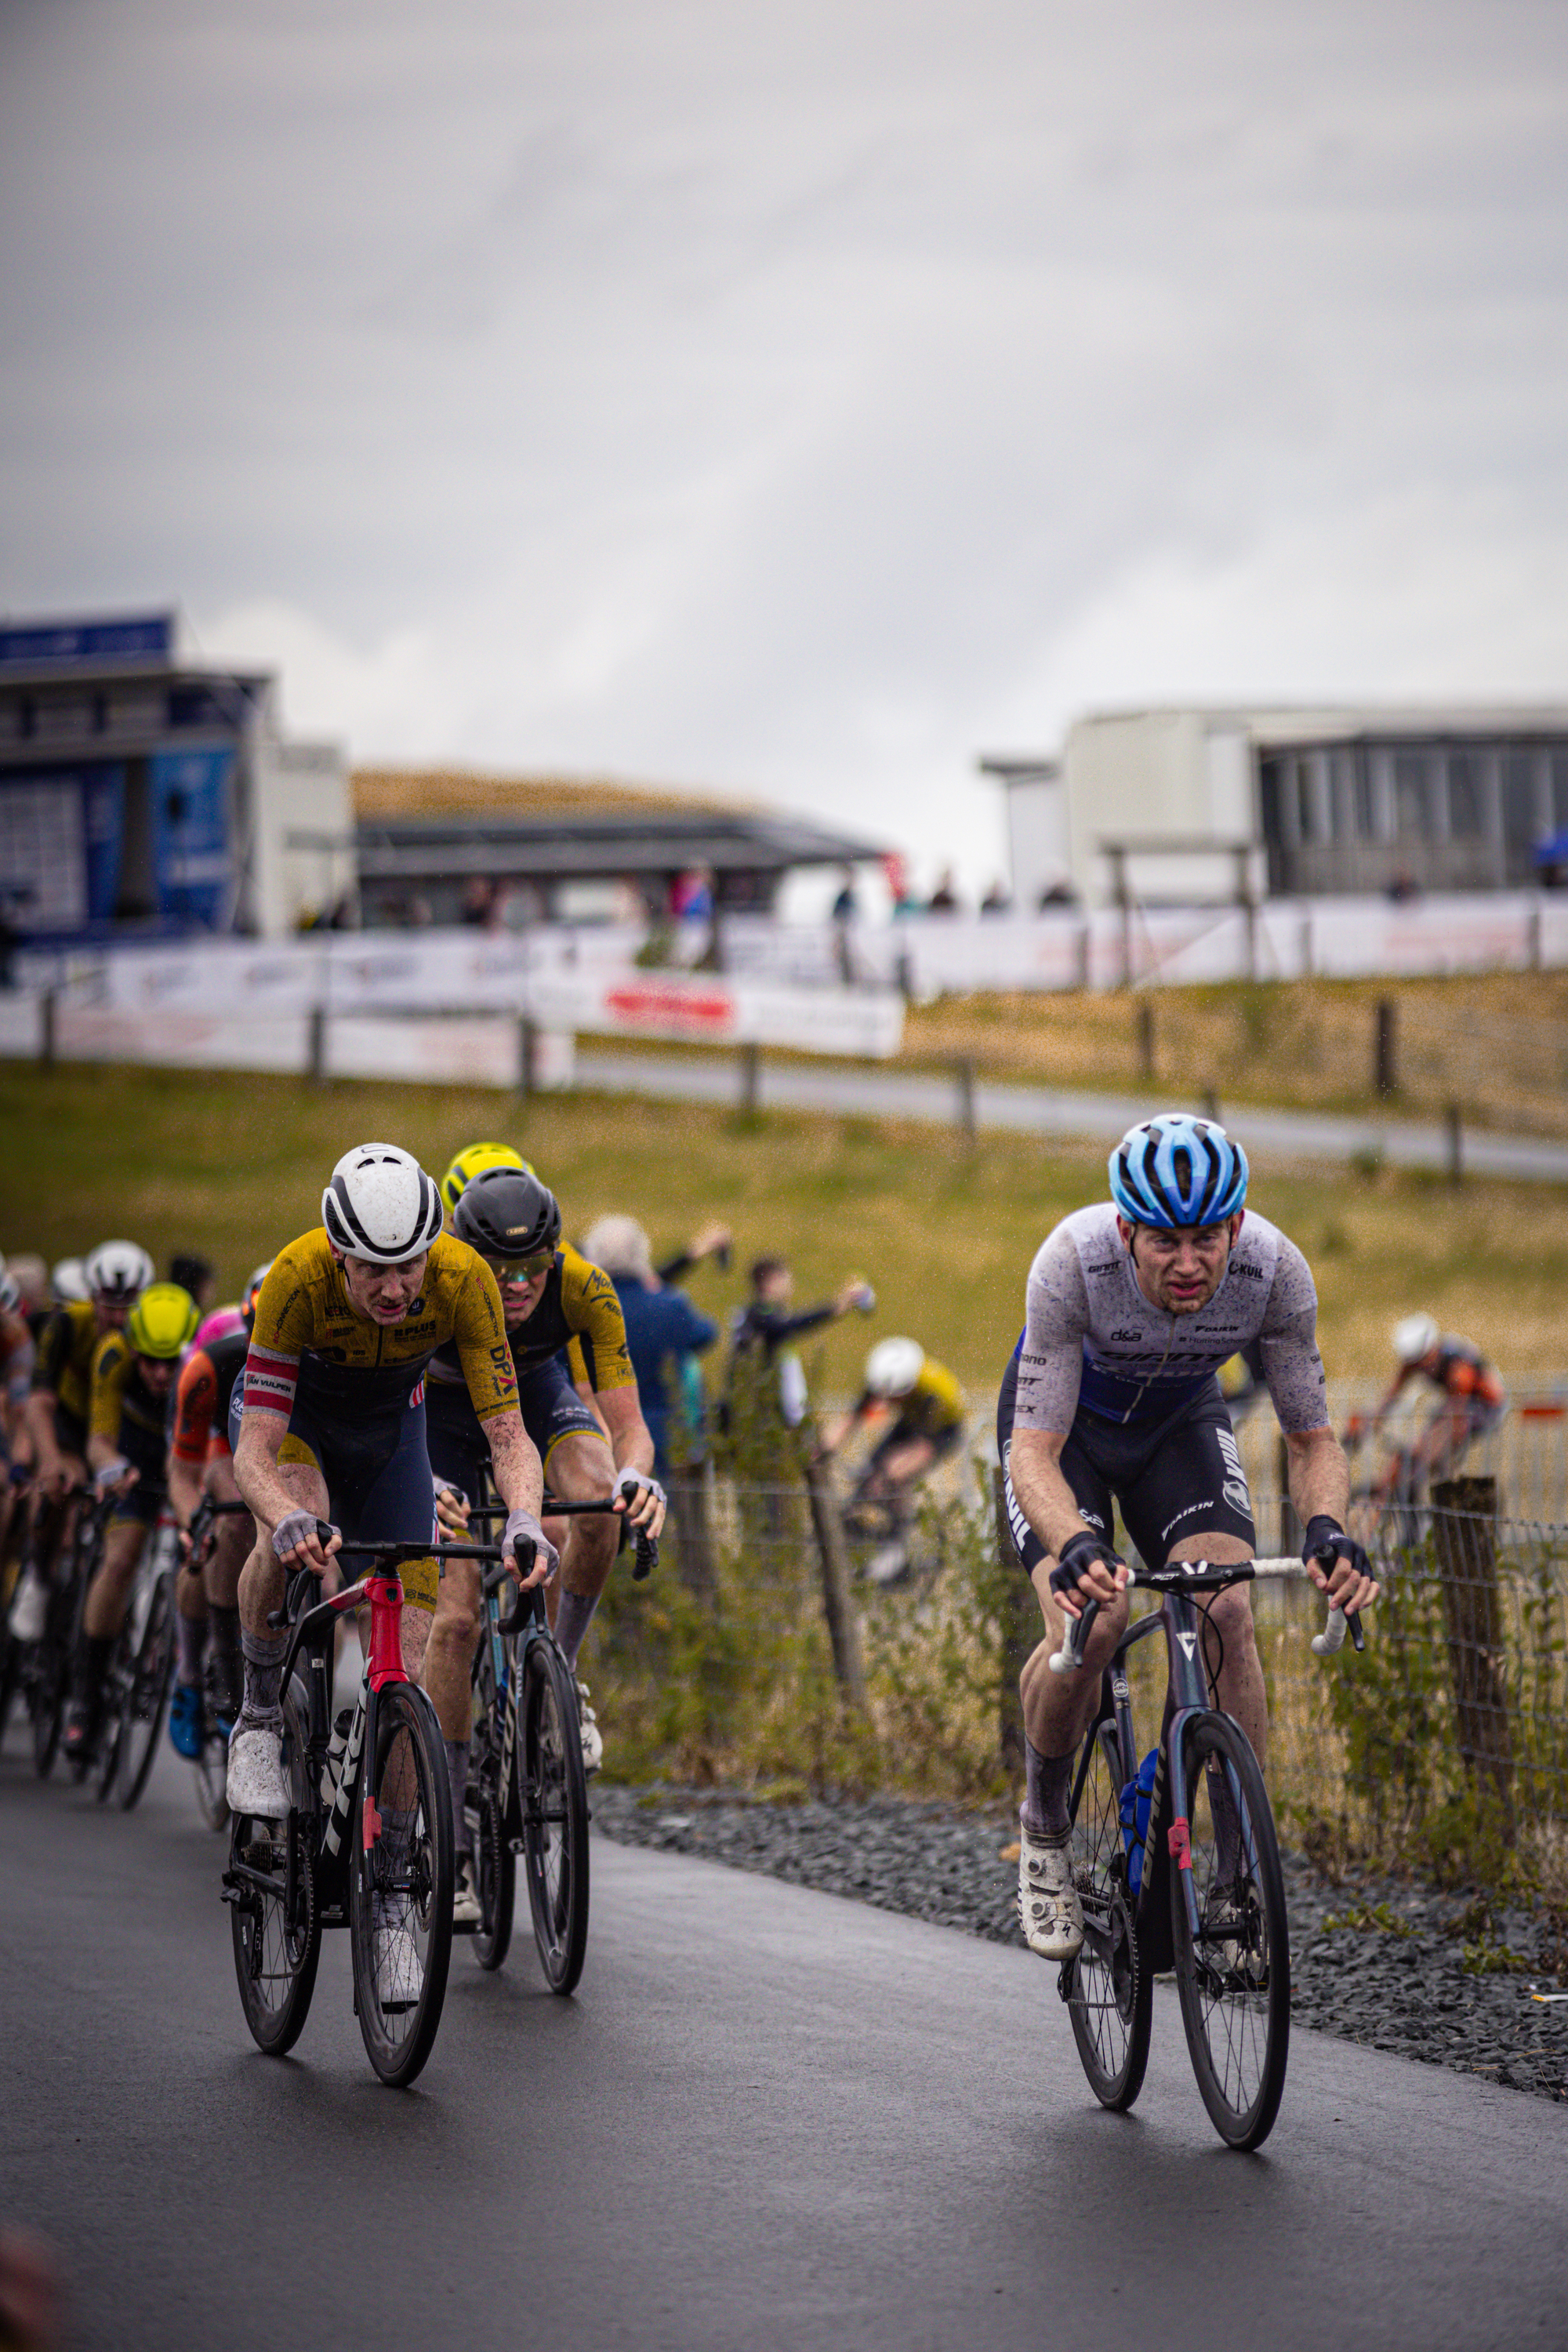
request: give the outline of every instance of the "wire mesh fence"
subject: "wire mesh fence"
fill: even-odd
[[[890,1581],[888,1534],[865,1528],[802,1456],[795,1475],[760,1482],[703,1469],[673,1517],[660,1575],[648,1586],[612,1580],[588,1662],[617,1778],[736,1785],[776,1792],[881,1788],[972,1801],[1005,1793],[1022,1776],[1017,1671],[1040,1633],[1035,1595],[1000,1531],[989,1469],[975,1459],[918,1507]],[[1367,1624],[1367,1649],[1320,1663],[1309,1644],[1322,1622],[1322,1601],[1305,1584],[1254,1588],[1254,1621],[1269,1703],[1269,1780],[1281,1817],[1308,1845],[1469,1868],[1479,1847],[1515,1855],[1568,1850],[1568,1525],[1498,1515],[1496,1482],[1477,1476],[1437,1488],[1415,1528],[1386,1521],[1371,1540],[1384,1591]],[[1140,1644],[1133,1667],[1134,1715],[1152,1745],[1163,1699],[1163,1645]]]

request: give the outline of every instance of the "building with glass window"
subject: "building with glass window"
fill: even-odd
[[[1243,872],[1256,896],[1496,890],[1531,885],[1542,878],[1541,850],[1568,829],[1568,706],[1490,708],[1182,709],[1089,716],[1074,723],[1057,759],[984,759],[980,762],[1006,789],[1016,900],[1023,907],[1066,889],[1089,905],[1115,900],[1123,887],[1145,905],[1235,898]]]

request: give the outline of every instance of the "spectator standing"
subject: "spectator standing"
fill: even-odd
[[[707,1507],[708,1444],[706,1402],[698,1358],[719,1338],[718,1326],[674,1286],[675,1278],[709,1256],[727,1264],[730,1229],[711,1223],[694,1235],[686,1248],[655,1270],[647,1234],[637,1221],[625,1214],[599,1217],[584,1236],[583,1254],[611,1276],[621,1306],[645,1423],[654,1442],[654,1473],[668,1492],[683,1580],[700,1599],[712,1599],[714,1576]]]

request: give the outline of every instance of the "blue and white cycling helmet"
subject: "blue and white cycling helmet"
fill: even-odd
[[[1109,1165],[1110,1190],[1116,1207],[1129,1222],[1168,1229],[1212,1225],[1230,1217],[1243,1206],[1247,1190],[1248,1167],[1245,1153],[1218,1123],[1184,1114],[1165,1114],[1131,1129],[1110,1155]]]

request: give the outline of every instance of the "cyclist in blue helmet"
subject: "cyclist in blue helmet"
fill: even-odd
[[[1027,1278],[1026,1325],[998,1400],[998,1438],[1013,1539],[1040,1600],[1045,1635],[1022,1674],[1027,1776],[1020,1837],[1020,1916],[1030,1948],[1048,1959],[1069,1960],[1083,1945],[1083,1922],[1067,1844],[1069,1767],[1098,1706],[1100,1672],[1126,1625],[1125,1566],[1115,1546],[1116,1507],[1139,1554],[1152,1567],[1182,1558],[1237,1563],[1253,1557],[1256,1533],[1245,1474],[1215,1373],[1242,1349],[1255,1345],[1288,1447],[1289,1494],[1307,1532],[1302,1556],[1318,1583],[1346,1609],[1364,1607],[1377,1592],[1364,1552],[1345,1532],[1349,1466],[1329,1423],[1313,1278],[1301,1252],[1275,1226],[1246,1207],[1249,1171],[1244,1151],[1216,1121],[1173,1112],[1134,1126],[1110,1156],[1110,1202],[1069,1214],[1041,1245]],[[1267,1760],[1267,1702],[1246,1585],[1216,1594],[1208,1612],[1205,1651],[1216,1705],[1238,1718],[1261,1762]],[[1069,1616],[1091,1598],[1100,1602],[1079,1675],[1058,1677],[1047,1667]]]

